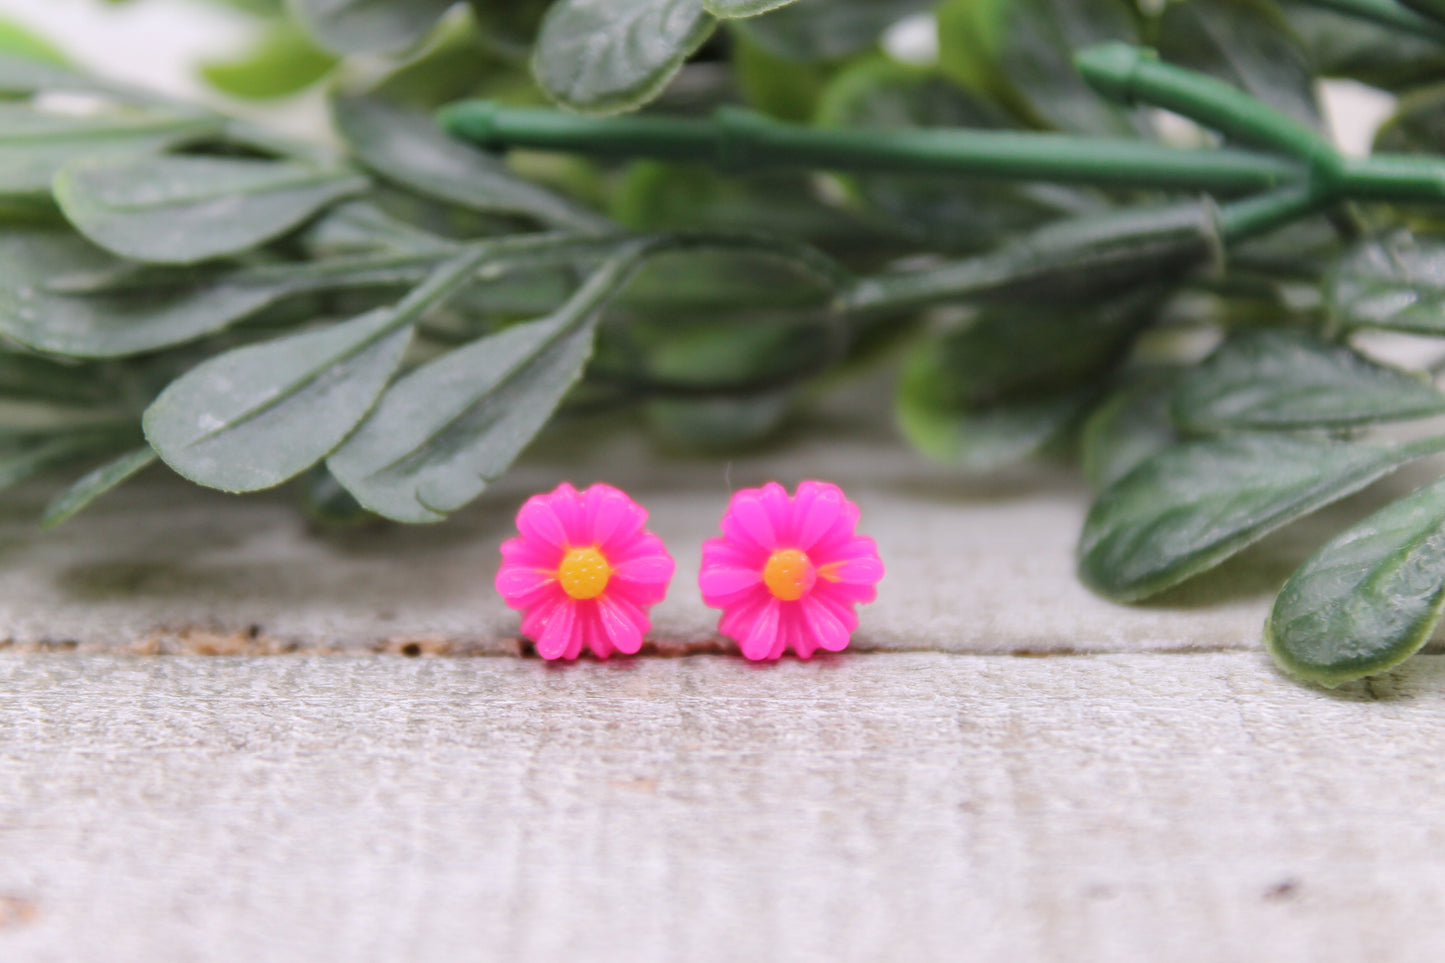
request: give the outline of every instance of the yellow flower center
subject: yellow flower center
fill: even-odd
[[[776,598],[786,601],[796,601],[811,591],[816,579],[816,570],[806,554],[798,549],[782,549],[774,552],[768,559],[763,570],[763,582]]]
[[[568,548],[558,568],[557,577],[564,592],[573,599],[584,600],[596,598],[604,592],[613,572],[607,560],[595,546]]]

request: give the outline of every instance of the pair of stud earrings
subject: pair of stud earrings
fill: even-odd
[[[777,482],[735,492],[720,524],[722,535],[704,542],[699,584],[704,604],[722,610],[718,631],[736,640],[743,654],[751,660],[778,659],[789,649],[807,660],[816,650],[844,650],[857,624],[856,606],[873,600],[884,570],[873,539],[855,534],[860,512],[835,484],[805,480],[791,497]],[[664,597],[676,565],[661,539],[645,529],[648,512],[617,488],[597,483],[581,492],[565,482],[549,493],[532,496],[517,513],[518,536],[504,542],[496,586],[508,606],[524,613],[520,628],[544,659],[576,659],[586,647],[598,658],[638,652],[650,627],[649,609]]]

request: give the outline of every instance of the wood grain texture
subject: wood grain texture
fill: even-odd
[[[165,961],[812,960],[1309,961],[1435,962],[1445,951],[1445,658],[1425,656],[1379,681],[1326,694],[1281,679],[1254,653],[1136,654],[1035,658],[902,652],[760,667],[714,656],[549,666],[532,659],[0,657],[0,958],[10,963]]]
[[[1350,519],[1428,477],[1428,466],[1283,532],[1219,571],[1145,606],[1125,608],[1092,596],[1073,576],[1073,550],[1089,496],[1074,474],[1039,469],[972,482],[901,447],[889,427],[826,411],[784,449],[727,461],[668,458],[627,432],[601,439],[595,428],[555,436],[472,507],[442,525],[324,533],[313,530],[284,492],[237,498],[194,488],[159,472],[117,492],[62,528],[43,534],[35,529],[44,491],[27,491],[0,503],[0,643],[23,649],[74,648],[90,651],[236,653],[421,650],[430,652],[497,653],[518,651],[517,619],[491,589],[502,542],[524,497],[568,479],[579,485],[602,479],[622,486],[652,511],[651,527],[663,537],[679,562],[670,597],[654,611],[654,640],[667,649],[717,649],[715,613],[702,606],[695,587],[701,543],[715,531],[731,490],[775,478],[789,485],[810,476],[838,482],[863,506],[862,530],[876,538],[888,569],[876,604],[866,609],[854,645],[860,649],[980,652],[1256,649],[1270,598],[1292,569]]]

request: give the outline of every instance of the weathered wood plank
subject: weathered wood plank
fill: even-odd
[[[866,610],[855,644],[864,649],[974,651],[1114,651],[1256,647],[1269,599],[1294,566],[1344,522],[1366,510],[1358,501],[1321,514],[1252,551],[1225,571],[1177,591],[1163,603],[1125,609],[1092,596],[1073,576],[1073,546],[1089,496],[1073,475],[1042,470],[973,483],[900,447],[886,426],[870,428],[845,419],[822,423],[781,451],[728,462],[667,459],[628,434],[598,439],[561,438],[499,484],[479,505],[441,526],[324,534],[311,530],[293,504],[279,494],[240,498],[200,490],[161,476],[122,490],[56,532],[41,533],[34,528],[41,492],[3,504],[0,528],[6,563],[0,570],[0,640],[22,648],[75,646],[100,651],[244,652],[419,649],[458,652],[515,652],[517,620],[490,588],[501,542],[522,499],[567,478],[579,484],[603,479],[624,486],[652,511],[652,527],[665,539],[680,563],[670,596],[655,612],[655,638],[667,647],[714,647],[715,615],[700,604],[695,583],[701,542],[715,532],[731,488],[777,479],[827,478],[843,485],[864,509],[864,530],[877,538],[888,568],[877,603]],[[1383,486],[1397,493],[1422,477],[1418,473]]]
[[[1374,684],[1326,694],[1283,680],[1253,653],[1066,656],[1034,659],[917,653],[861,655],[759,668],[722,656],[549,667],[535,660],[355,658],[151,659],[9,655],[0,660],[0,958],[12,963],[52,961],[533,960],[856,960],[1433,961],[1445,953],[1445,759],[1445,659],[1428,655]]]

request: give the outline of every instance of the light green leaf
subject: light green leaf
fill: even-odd
[[[1326,437],[1270,433],[1226,435],[1172,446],[1151,458],[1099,495],[1086,520],[1078,548],[1080,578],[1098,593],[1120,601],[1136,601],[1165,590],[1218,564],[1278,528],[1361,489],[1424,453],[1414,448],[1338,441]]]
[[[708,38],[717,22],[704,10],[702,0],[556,0],[544,18],[534,51],[533,71],[539,83],[554,100],[572,109],[593,114],[615,113],[638,107],[660,93],[689,56]]]
[[[1330,273],[1326,286],[1327,303],[1336,321],[1346,327],[1382,328],[1431,335],[1445,334],[1445,240],[1433,237],[1419,237],[1403,230],[1384,237],[1361,241],[1345,253]]]
[[[359,97],[338,97],[333,100],[333,115],[340,132],[356,152],[358,161],[378,174],[417,192],[481,212],[523,215],[552,226],[596,232],[611,228],[605,218],[512,173],[499,160],[446,135],[424,114],[378,100]]]
[[[802,62],[839,60],[871,47],[889,27],[908,16],[927,11],[937,0],[798,0],[765,15],[740,21],[737,25],[752,41],[782,59]]]
[[[1184,0],[1168,4],[1159,20],[1155,46],[1164,60],[1220,79],[1316,129],[1325,130],[1324,119],[1314,91],[1314,72],[1307,54],[1275,6],[1262,0]]]
[[[288,0],[293,15],[322,46],[340,54],[399,51],[420,41],[455,0]]]
[[[1391,668],[1419,650],[1431,636],[1445,604],[1445,483],[1444,479],[1420,489],[1382,509],[1330,541],[1291,576],[1275,600],[1265,630],[1265,644],[1282,668],[1306,680],[1331,687]]]
[[[900,393],[897,414],[900,428],[911,443],[929,457],[957,466],[967,473],[980,474],[1000,470],[1038,455],[1081,418],[1095,393],[1085,389],[1047,394],[1043,397],[1016,399],[984,403],[968,408],[942,409],[921,403],[905,389]]]
[[[197,483],[227,491],[251,491],[275,486],[310,467],[331,452],[365,416],[398,366],[418,319],[472,278],[483,255],[471,251],[447,263],[394,307],[378,309],[340,324],[226,352],[199,365],[167,387],[144,413],[145,437],[169,466]]]
[[[599,268],[561,308],[546,318],[517,325],[451,352],[411,372],[386,392],[373,413],[326,463],[333,474],[367,509],[400,522],[436,522],[480,495],[490,481],[505,471],[550,417],[569,388],[578,380],[591,353],[599,308],[631,271],[636,255],[626,249]]]
[[[953,250],[976,250],[994,246],[1000,239],[1058,218],[1103,210],[1105,206],[1098,194],[1054,185],[970,180],[959,177],[870,173],[847,176],[844,180],[864,206],[914,243]],[[860,62],[841,73],[825,91],[818,113],[818,122],[825,127],[894,129],[928,128],[1015,129],[1020,125],[1001,109],[937,73],[879,58]]]
[[[789,5],[797,0],[703,0],[705,8],[716,17],[726,19],[751,17]]]
[[[290,96],[318,81],[338,63],[336,57],[316,47],[293,21],[277,19],[268,23],[246,52],[233,59],[207,61],[200,66],[200,74],[216,89],[235,97],[252,100],[268,100]]]
[[[1424,377],[1370,360],[1346,345],[1331,344],[1305,332],[1259,329],[1235,332],[1207,360],[1187,370],[1180,379],[1172,406],[1173,421],[1184,432],[1203,433],[1236,430],[1272,430],[1317,427],[1341,427],[1420,418],[1445,413],[1445,397]]]
[[[89,159],[71,163],[55,178],[55,196],[67,218],[90,240],[118,254],[141,262],[187,264],[246,251],[293,229],[336,200],[368,190],[370,181],[352,171],[318,169],[297,163],[216,157],[172,155]]]
[[[1097,407],[1085,423],[1081,434],[1082,468],[1088,483],[1097,490],[1105,489],[1124,477],[1149,458],[1179,441],[1169,414],[1169,405],[1174,389],[1175,371],[1149,373],[1118,390]]]
[[[948,0],[939,7],[940,65],[972,89],[992,94],[1035,125],[1084,134],[1126,135],[1138,132],[1144,126],[1125,111],[1097,96],[1074,67],[1072,59],[1074,51],[1109,41],[1140,42],[1135,15],[1127,0]]]
[[[96,81],[81,74],[66,68],[12,52],[0,52],[0,95],[9,97],[30,95],[42,90],[90,91],[99,89],[101,85]]]
[[[0,197],[45,195],[50,192],[52,180],[61,169],[74,160],[105,156],[149,154],[180,144],[210,137],[220,131],[217,120],[154,110],[114,111],[83,115],[50,113],[22,104],[0,103]]]
[[[219,265],[196,268],[143,268],[124,262],[67,231],[36,229],[0,233],[0,332],[34,350],[78,358],[114,358],[141,354],[190,341],[221,330],[291,296],[306,292],[352,287],[392,287],[419,283],[440,259],[438,253],[360,256],[293,264],[246,267]]]
[[[0,55],[33,61],[43,64],[63,68],[67,66],[67,59],[60,49],[43,36],[15,21],[8,18],[0,18]]]
[[[96,499],[128,480],[155,462],[158,458],[153,449],[147,445],[125,453],[86,474],[51,500],[44,511],[41,522],[42,528],[53,528],[72,518]]]

